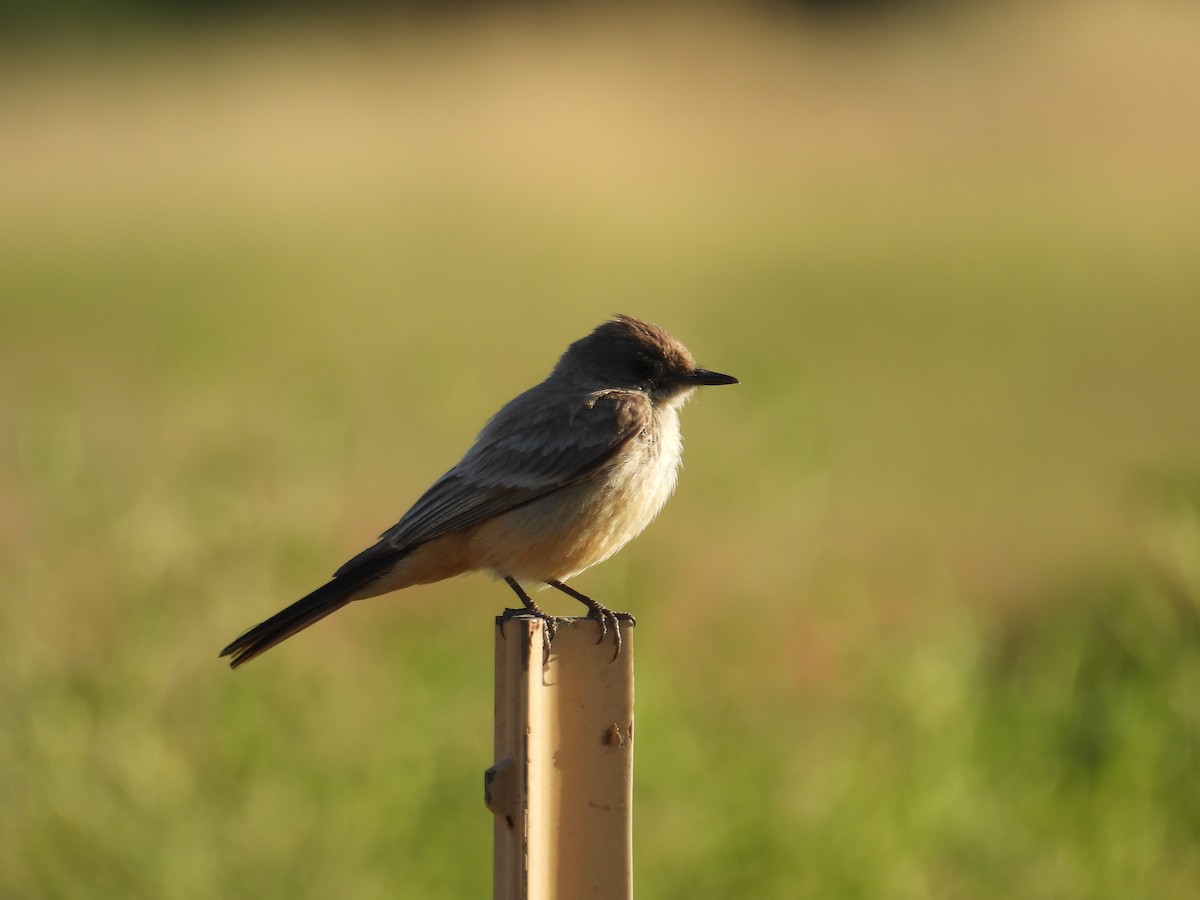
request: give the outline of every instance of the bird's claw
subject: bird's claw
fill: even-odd
[[[623,644],[621,629],[622,619],[630,625],[636,626],[636,619],[629,613],[614,611],[592,600],[590,605],[588,617],[596,620],[600,626],[600,635],[595,643],[599,644],[603,641],[609,630],[610,624],[614,637],[614,654],[612,658],[614,662],[619,658]]]
[[[636,625],[636,621],[631,614],[620,612],[615,612],[596,601],[557,580],[550,580],[547,584],[565,593],[586,605],[589,610],[589,618],[595,619],[600,625],[601,633],[597,645],[603,640],[611,624],[614,635],[615,649],[613,662],[619,657],[622,646],[620,623],[622,618],[632,625]]]
[[[553,641],[563,617],[554,616],[546,613],[534,604],[529,608],[506,608],[497,621],[497,626],[503,636],[503,623],[517,617],[527,616],[541,620],[543,624],[542,634],[543,640],[543,663],[548,661]]]

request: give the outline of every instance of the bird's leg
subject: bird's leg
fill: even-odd
[[[611,623],[614,634],[615,646],[614,661],[619,657],[622,645],[620,621],[625,620],[632,625],[636,625],[636,620],[631,614],[624,612],[616,612],[559,581],[549,580],[547,584],[565,593],[586,605],[589,610],[589,616],[599,622],[601,629],[601,634],[597,643],[603,640]]]
[[[515,578],[506,575],[505,581],[517,595],[525,608],[523,610],[509,608],[505,610],[502,617],[504,621],[527,612],[541,619],[545,626],[543,631],[544,643],[544,658],[549,659],[550,646],[556,633],[560,617],[550,615],[543,611],[522,588]]]

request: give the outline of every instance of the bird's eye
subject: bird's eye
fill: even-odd
[[[632,360],[630,368],[631,373],[638,381],[647,381],[651,379],[654,373],[655,369],[652,361],[644,357],[639,357]]]

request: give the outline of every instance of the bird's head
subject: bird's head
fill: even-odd
[[[682,400],[697,386],[739,383],[737,378],[698,367],[688,349],[659,326],[628,315],[619,315],[570,345],[557,364],[555,374],[583,383],[594,389],[614,388],[640,390],[657,400],[669,402]]]

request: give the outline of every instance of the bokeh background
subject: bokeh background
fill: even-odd
[[[617,311],[653,319],[742,386],[707,391],[685,410],[686,466],[676,498],[642,539],[576,585],[638,616],[637,893],[652,898],[1186,898],[1200,881],[1200,10],[1186,2],[453,5],[327,8],[148,2],[15,4],[6,9],[0,79],[0,896],[18,898],[481,897],[490,891],[491,820],[480,799],[491,750],[492,615],[511,601],[505,587],[474,576],[350,608],[233,675],[215,656],[229,639],[314,586],[385,527],[465,449],[488,413],[546,373],[563,347]]]

